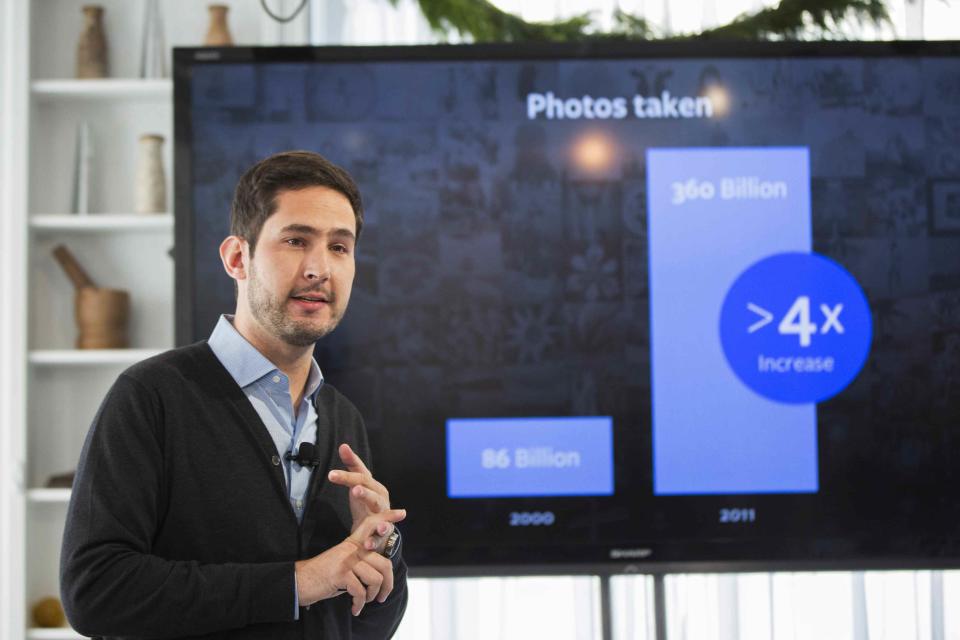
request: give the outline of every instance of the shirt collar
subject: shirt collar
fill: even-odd
[[[209,346],[231,376],[242,389],[266,376],[278,371],[277,367],[244,338],[233,326],[233,316],[224,314],[220,318],[208,341]],[[304,392],[304,397],[312,399],[324,381],[321,371],[315,359],[311,357],[310,370]]]

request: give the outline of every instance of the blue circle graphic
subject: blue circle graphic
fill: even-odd
[[[727,294],[721,309],[720,336],[725,358],[741,381],[761,396],[784,403],[814,403],[830,398],[844,389],[860,373],[869,352],[872,338],[872,319],[867,299],[853,276],[837,263],[823,256],[805,253],[780,253],[765,258],[753,264],[738,277]]]

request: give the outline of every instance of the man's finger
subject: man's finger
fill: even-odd
[[[340,445],[338,452],[341,459],[350,471],[353,471],[369,475],[371,474],[362,460],[352,449],[348,444],[344,443]]]
[[[350,534],[349,539],[362,548],[366,548],[364,544],[367,538],[378,535],[378,531],[380,523],[397,523],[403,520],[406,516],[406,511],[403,509],[388,509],[377,514],[371,515],[364,519],[356,529]]]
[[[365,602],[369,603],[375,599],[379,593],[383,580],[383,576],[372,566],[364,561],[359,561],[352,569],[362,584],[366,585],[366,593]]]
[[[362,486],[367,488],[384,496],[389,495],[386,487],[377,481],[370,475],[357,472],[344,471],[335,469],[328,472],[328,479],[335,484],[352,487],[357,486]]]
[[[366,601],[366,589],[356,575],[351,572],[345,576],[345,584],[346,590],[351,597],[353,602],[351,609],[352,614],[355,616],[359,615]]]
[[[392,524],[383,522],[376,527],[374,534],[366,539],[363,546],[366,551],[372,551],[376,550],[379,552],[381,546],[394,529]]]
[[[378,602],[384,602],[393,590],[394,584],[393,568],[391,560],[375,552],[370,553],[362,556],[364,561],[370,565],[379,572],[383,579],[379,591],[377,598]]]
[[[351,490],[351,496],[361,500],[366,504],[371,513],[378,513],[388,506],[382,495],[361,486],[354,486]]]

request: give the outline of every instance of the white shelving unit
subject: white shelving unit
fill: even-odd
[[[32,628],[27,631],[26,638],[29,640],[71,640],[85,638],[69,628]]]
[[[137,79],[144,0],[102,0],[112,78],[93,80],[74,80],[74,62],[85,0],[8,0],[0,4],[0,134],[6,138],[0,149],[0,276],[5,301],[0,307],[0,462],[0,519],[9,519],[0,526],[0,637],[5,640],[82,638],[71,629],[31,629],[30,608],[41,597],[59,595],[58,574],[60,544],[71,490],[45,488],[47,477],[75,469],[85,434],[105,393],[122,369],[174,346],[174,264],[168,253],[174,242],[174,214],[133,214],[133,189],[139,136],[147,132],[162,134],[169,203],[173,203],[173,84],[171,79]],[[131,294],[130,350],[75,350],[74,290],[50,254],[57,244],[66,244],[99,286],[127,289]],[[200,45],[209,21],[206,4],[187,0],[165,0],[160,5],[168,47]],[[266,18],[256,1],[228,0],[230,28],[237,44],[283,44],[279,37],[301,45]],[[90,215],[69,215],[77,131],[83,122],[89,127],[93,149],[90,177]]]
[[[27,490],[27,498],[29,502],[38,504],[42,503],[55,504],[65,504],[69,502],[71,490],[63,488],[38,488]]]
[[[87,232],[136,231],[168,231],[173,228],[174,220],[172,213],[156,214],[136,214],[116,213],[114,214],[89,214],[85,215],[67,214],[31,214],[29,222],[30,228],[36,233],[47,233],[70,232],[78,233]]]
[[[109,365],[123,365],[128,366],[162,352],[164,349],[94,349],[86,350],[64,349],[34,350],[29,353],[29,362],[34,365],[41,366],[88,366]]]
[[[126,100],[140,99],[145,100],[172,100],[172,82],[167,79],[152,80],[119,78],[117,79],[95,79],[83,80],[67,79],[39,80],[31,83],[31,91],[35,99],[42,101],[51,101],[72,99],[111,100],[119,99]]]

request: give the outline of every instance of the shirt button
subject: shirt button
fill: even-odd
[[[279,383],[281,379],[280,376],[276,375],[272,377],[272,379],[274,383]]]
[[[279,466],[280,464],[280,460],[279,456],[275,455],[273,455],[271,459],[272,464],[275,466]]]

